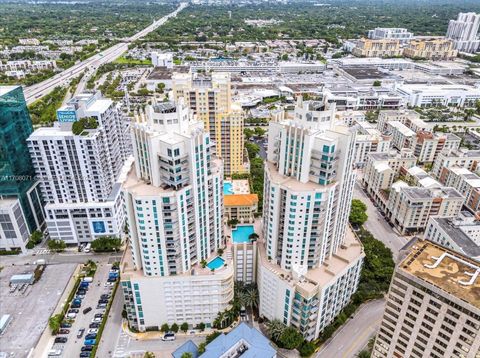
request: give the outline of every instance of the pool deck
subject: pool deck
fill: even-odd
[[[225,180],[224,184],[225,183],[231,183],[232,185],[232,191],[234,191],[230,194],[250,194],[250,188],[248,180],[244,179],[236,179],[234,180]]]

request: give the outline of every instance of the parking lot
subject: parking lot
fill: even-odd
[[[84,345],[85,338],[89,333],[89,329],[96,329],[90,326],[96,315],[105,313],[105,308],[97,308],[100,299],[103,294],[112,294],[113,285],[105,287],[109,275],[109,271],[113,265],[104,263],[99,265],[92,282],[89,285],[88,289],[74,318],[71,327],[64,327],[70,332],[63,334],[59,334],[54,338],[61,337],[67,337],[67,343],[53,343],[51,347],[52,351],[60,350],[63,352],[58,356],[67,358],[80,356],[82,352],[81,350]],[[88,313],[83,313],[86,308],[91,308]],[[96,323],[99,325],[103,320],[97,319]],[[79,330],[83,330],[80,337]]]
[[[24,293],[21,293],[17,290],[10,292],[9,284],[11,276],[17,274],[30,273],[35,270],[37,265],[5,266],[0,273],[0,315],[9,314],[12,316],[12,320],[5,332],[0,338],[0,351],[7,353],[7,356],[12,358],[27,357],[30,351],[36,344],[43,331],[48,325],[48,320],[55,308],[69,280],[77,265],[72,263],[63,263],[56,265],[47,265],[42,276],[38,282],[28,286]]]

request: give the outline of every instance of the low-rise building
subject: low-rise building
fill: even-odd
[[[241,223],[253,223],[255,214],[258,210],[258,194],[233,194],[224,196],[225,218],[226,221],[233,220],[237,220]]]
[[[454,48],[454,44],[450,39],[442,38],[417,38],[417,39],[410,41],[406,46],[403,52],[404,56],[415,59],[444,60],[453,60],[457,56],[457,52]]]
[[[427,129],[427,125],[424,121],[420,119],[420,114],[414,110],[406,109],[401,109],[399,110],[384,110],[380,111],[377,121],[377,129],[383,133],[387,131],[388,123],[392,121],[397,121],[403,124],[415,132]]]
[[[456,150],[460,148],[461,138],[452,133],[434,133],[426,131],[420,131],[411,139],[410,146],[418,160],[418,163],[433,163],[441,151],[445,149],[448,150]]]
[[[476,358],[480,349],[480,342],[478,338],[480,327],[480,302],[478,293],[480,289],[479,263],[471,258],[428,241],[419,241],[414,245],[406,258],[397,265],[392,279],[383,317],[375,342],[372,354],[372,358],[399,357],[430,357],[434,358],[455,357]]]
[[[454,217],[457,216],[461,209],[465,198],[454,188],[450,187],[432,188],[412,187],[402,181],[397,181],[391,186],[386,211],[386,216],[402,235],[408,235],[424,231],[430,216],[438,215]]]
[[[357,42],[355,47],[352,51],[352,54],[359,57],[392,57],[401,56],[402,52],[400,45],[400,41],[396,39],[391,39],[386,38],[382,39],[375,40],[369,39],[361,39]]]
[[[410,41],[413,37],[413,33],[409,32],[406,28],[382,28],[378,27],[368,31],[368,38],[376,40],[382,39],[386,39],[397,40],[401,43],[405,43]]]
[[[367,161],[367,157],[369,153],[386,153],[390,151],[391,147],[391,139],[388,135],[383,135],[371,124],[367,122],[360,122],[357,126],[357,131],[355,149],[355,157],[354,162],[357,167],[363,167]]]
[[[432,175],[437,178],[442,178],[442,171],[449,167],[456,166],[460,167],[465,168],[473,172],[476,170],[480,161],[480,150],[469,150],[462,148],[458,149],[445,149],[440,152],[437,157],[433,165],[432,170]]]
[[[480,224],[479,217],[467,211],[462,211],[459,216],[452,218],[449,217],[435,216],[430,217],[425,231],[424,239],[429,240],[445,247],[466,256],[474,259],[480,262]]]
[[[403,148],[409,148],[412,141],[415,136],[415,132],[410,129],[405,125],[398,121],[389,121],[387,125],[386,133],[392,138],[391,142],[393,147],[399,150]]]
[[[403,97],[407,105],[413,107],[428,107],[442,105],[442,106],[465,107],[474,107],[476,102],[480,99],[480,88],[474,87],[469,85],[457,84],[427,84],[409,83],[407,84],[402,84],[396,87],[396,91]]]
[[[25,216],[22,209],[19,199],[15,198],[0,199],[0,251],[20,250],[20,251],[25,252],[27,243],[30,237],[30,233]]]
[[[455,166],[443,168],[439,179],[444,185],[454,187],[465,197],[465,206],[474,212],[479,212],[480,208],[480,177],[466,168]]]

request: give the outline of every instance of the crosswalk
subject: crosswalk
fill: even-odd
[[[128,356],[126,350],[127,349],[130,342],[131,337],[126,334],[126,333],[122,331],[118,339],[116,347],[112,357],[115,358],[123,358]]]
[[[41,248],[41,249],[36,250],[35,254],[38,255],[46,255],[51,253],[51,250],[45,248]]]

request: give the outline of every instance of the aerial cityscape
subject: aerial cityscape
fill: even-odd
[[[480,0],[236,0],[0,0],[0,358],[297,358],[480,358]]]

